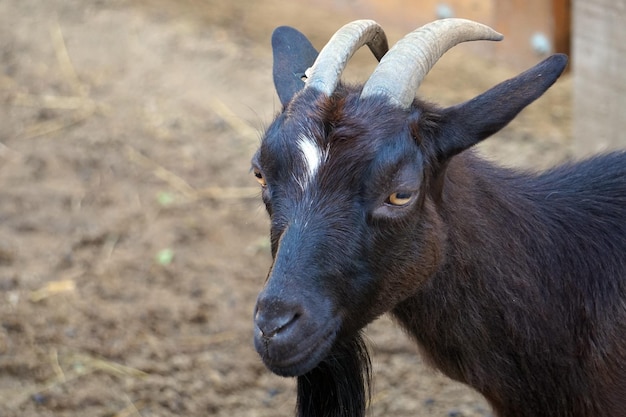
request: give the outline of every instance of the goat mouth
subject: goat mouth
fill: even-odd
[[[263,352],[258,352],[260,353],[264,363],[270,371],[280,376],[289,377],[294,377],[304,375],[313,369],[329,355],[336,341],[339,327],[334,325],[324,327],[321,331],[311,335],[300,341],[290,350],[295,353],[289,356],[278,358],[273,358],[269,352],[271,348],[266,345]]]

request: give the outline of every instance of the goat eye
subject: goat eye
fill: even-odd
[[[258,169],[254,169],[254,175],[257,181],[262,187],[266,187],[267,185],[267,183],[262,173]]]
[[[389,196],[386,202],[391,205],[396,206],[403,206],[407,204],[411,201],[413,197],[413,193],[409,192],[395,192],[390,195]]]

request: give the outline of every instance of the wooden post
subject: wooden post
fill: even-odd
[[[582,155],[626,146],[626,0],[574,0],[573,26],[574,92],[573,129],[574,135],[573,142],[575,154]]]
[[[554,26],[553,34],[554,40],[554,48],[555,52],[564,53],[570,56],[571,52],[571,23],[572,17],[571,4],[571,0],[553,0],[552,5],[552,10]]]

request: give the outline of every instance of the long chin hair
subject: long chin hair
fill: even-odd
[[[315,368],[307,373],[297,378],[297,400],[296,413],[297,417],[365,417],[366,407],[371,395],[371,361],[362,337],[359,333],[357,336],[349,340],[341,342],[333,349],[330,355]]]

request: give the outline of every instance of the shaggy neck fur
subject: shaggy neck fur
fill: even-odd
[[[467,152],[451,161],[439,212],[448,226],[445,259],[438,272],[422,285],[418,293],[394,307],[393,314],[418,343],[431,363],[449,377],[470,385],[483,394],[493,406],[495,415],[505,417],[576,417],[623,416],[626,405],[626,374],[613,363],[622,363],[626,355],[623,338],[626,319],[623,251],[626,246],[624,154],[617,153],[575,164],[567,164],[539,175],[519,174],[493,166]]]
[[[357,336],[349,340],[340,342],[329,356],[310,372],[297,378],[297,417],[364,417],[367,404],[370,398],[371,362],[361,335]]]

